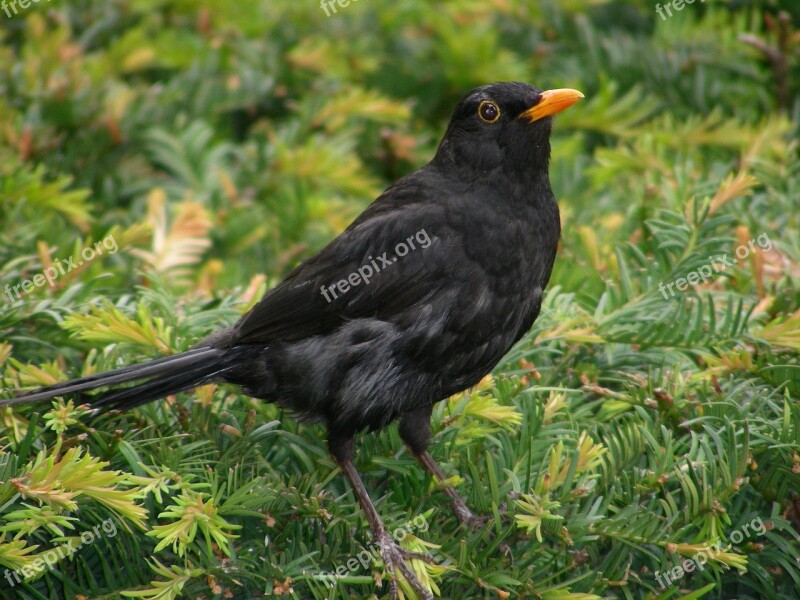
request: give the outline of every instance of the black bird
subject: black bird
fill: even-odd
[[[430,597],[404,560],[409,554],[395,544],[374,507],[354,465],[354,436],[358,431],[381,429],[397,418],[402,439],[423,467],[439,480],[445,477],[428,452],[432,405],[478,383],[531,327],[539,312],[544,289],[550,277],[560,235],[559,213],[548,178],[552,115],[574,104],[583,94],[571,89],[542,91],[526,83],[491,84],[470,91],[456,107],[446,133],[432,161],[387,189],[339,236],[317,254],[302,263],[233,326],[209,337],[187,352],[55,385],[0,403],[4,405],[38,401],[102,387],[115,388],[104,395],[85,397],[96,410],[128,409],[211,382],[236,383],[250,396],[279,404],[306,421],[320,421],[327,426],[329,450],[351,484],[390,572],[398,568],[421,597]],[[454,489],[446,489],[459,520],[469,521],[473,516]]]

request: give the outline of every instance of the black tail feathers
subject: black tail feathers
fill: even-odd
[[[36,402],[59,396],[132,382],[140,382],[134,386],[111,391],[103,395],[91,398],[83,398],[82,401],[89,401],[92,407],[104,412],[108,410],[126,410],[178,392],[185,391],[201,385],[222,379],[221,374],[230,366],[226,360],[226,351],[206,346],[138,365],[134,365],[108,372],[69,381],[37,390],[13,399],[0,400],[0,407],[8,405]]]

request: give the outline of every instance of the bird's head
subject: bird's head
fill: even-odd
[[[509,82],[491,84],[474,89],[463,98],[454,110],[448,129],[439,147],[434,163],[455,170],[462,176],[480,177],[499,168],[503,171],[534,175],[547,172],[550,150],[551,116],[567,108],[584,96],[581,92],[571,89],[540,90],[526,83]]]

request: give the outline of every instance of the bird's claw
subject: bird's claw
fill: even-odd
[[[490,522],[493,518],[489,515],[478,515],[470,512],[466,515],[459,515],[458,518],[462,525],[475,531],[478,531],[484,528],[486,524]]]
[[[452,501],[452,510],[461,525],[476,531],[482,529],[493,518],[489,515],[477,515],[469,509],[459,496]]]
[[[462,526],[469,528],[476,532],[481,530],[494,518],[490,515],[476,515],[464,506],[463,509],[460,507],[454,508],[455,513]],[[499,547],[503,553],[507,555],[511,552],[510,548],[506,542],[500,542]],[[493,532],[489,532],[488,536],[493,537]]]
[[[470,510],[459,496],[452,502],[452,509],[460,524],[476,531],[482,529],[488,524],[494,521],[495,516],[491,514],[475,514]],[[510,520],[506,504],[504,503],[499,506],[499,519],[501,523],[507,524]]]
[[[434,560],[430,554],[413,552],[399,546],[387,532],[379,541],[380,552],[387,570],[391,575],[390,588],[390,597],[394,599],[398,598],[396,572],[399,571],[421,600],[433,600],[433,595],[428,589],[424,587],[411,567],[407,564],[405,560],[421,560],[431,564]]]

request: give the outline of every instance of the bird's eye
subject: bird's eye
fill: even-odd
[[[500,108],[493,102],[485,100],[480,103],[478,110],[478,116],[483,122],[491,124],[496,122],[500,117]]]

